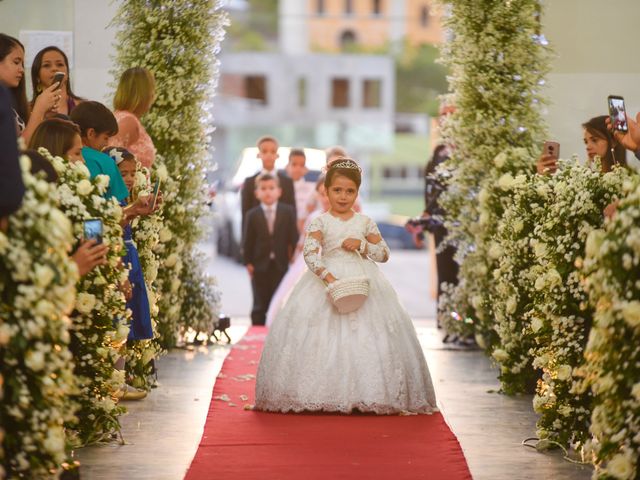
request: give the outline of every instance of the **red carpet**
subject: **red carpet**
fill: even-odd
[[[252,327],[242,341],[234,347],[225,361],[220,376],[216,381],[202,439],[194,459],[186,476],[186,480],[220,479],[225,480],[243,479],[277,480],[388,479],[396,480],[413,479],[444,480],[471,479],[461,448],[441,415],[394,416],[311,414],[277,414],[245,410],[244,406],[254,403],[255,375],[266,332],[265,327]]]

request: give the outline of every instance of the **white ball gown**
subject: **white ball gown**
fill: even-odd
[[[320,258],[316,241],[307,235],[303,254],[310,268],[295,286],[286,303],[275,319],[266,339],[256,378],[256,410],[283,412],[320,411],[349,413],[355,410],[379,414],[416,413],[430,413],[437,411],[435,395],[428,368],[409,315],[401,305],[393,288],[372,260],[341,248],[344,238],[356,238],[364,241],[368,234],[380,234],[376,224],[366,216],[356,213],[346,221],[325,213],[312,221],[306,232],[321,231],[322,237]],[[347,314],[339,314],[327,296],[325,284],[314,272],[319,272],[318,265],[327,269],[337,278],[367,276],[370,282],[369,297],[357,311]],[[383,239],[377,246],[370,246],[371,256],[385,262],[390,252]]]

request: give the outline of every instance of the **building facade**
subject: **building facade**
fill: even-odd
[[[300,53],[304,51],[336,52],[353,49],[374,51],[391,48],[404,41],[411,45],[442,43],[444,35],[441,23],[441,7],[437,6],[434,0],[281,0],[279,8],[281,31],[281,50]]]

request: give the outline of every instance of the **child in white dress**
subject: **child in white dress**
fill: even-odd
[[[325,184],[331,208],[328,212],[314,219],[308,227],[303,254],[309,268],[294,288],[288,301],[276,317],[265,342],[256,380],[256,409],[281,412],[320,411],[349,413],[355,410],[380,414],[394,414],[406,412],[429,413],[437,411],[435,396],[428,368],[409,315],[401,305],[393,288],[374,263],[388,261],[389,250],[372,219],[351,210],[357,198],[361,177],[360,168],[352,159],[342,158],[328,166]],[[339,279],[364,276],[369,279],[369,296],[356,312],[344,314],[338,312],[327,295],[327,285]]]

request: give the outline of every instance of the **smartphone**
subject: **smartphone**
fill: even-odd
[[[160,188],[160,179],[157,179],[154,186],[153,193],[154,199],[153,197],[152,211],[154,210],[156,206],[156,202]]]
[[[559,159],[560,144],[558,142],[552,141],[545,141],[543,147],[543,155],[548,155],[552,156],[556,159]]]
[[[103,234],[103,224],[101,219],[93,218],[95,219],[88,219],[84,221],[84,239],[86,240],[95,239],[98,244],[102,244]]]
[[[608,105],[609,113],[611,124],[614,130],[623,132],[627,132],[628,128],[626,114],[626,110],[623,97],[615,95],[608,95]]]
[[[54,75],[53,84],[56,84],[57,82],[58,86],[57,89],[59,89],[62,87],[62,83],[64,79],[65,75],[65,73],[63,72],[56,72]]]

